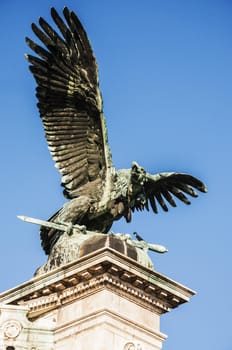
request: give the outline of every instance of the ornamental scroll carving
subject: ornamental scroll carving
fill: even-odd
[[[3,327],[3,333],[6,338],[15,339],[20,334],[22,327],[21,323],[15,320],[10,320],[3,324],[2,329]]]
[[[138,343],[132,342],[128,342],[128,344],[127,342],[123,348],[123,350],[143,350],[142,346]]]

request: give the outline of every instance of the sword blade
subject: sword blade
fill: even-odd
[[[133,240],[134,245],[137,247],[144,249],[148,249],[155,252],[160,253],[164,253],[168,251],[167,248],[161,245],[156,244],[148,243],[144,241],[137,241]]]
[[[168,252],[168,249],[165,247],[161,245],[154,244],[148,243],[147,246],[148,244],[148,249],[155,252],[162,253]]]
[[[20,215],[16,217],[23,221],[47,227],[52,228],[63,231],[66,231],[68,225],[62,223],[62,224],[51,222],[50,222],[43,220],[32,218],[33,217],[23,216]]]

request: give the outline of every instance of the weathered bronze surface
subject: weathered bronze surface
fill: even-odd
[[[193,188],[206,193],[206,187],[201,181],[190,175],[181,173],[171,172],[151,175],[134,161],[131,169],[115,170],[112,162],[103,110],[102,100],[98,82],[98,67],[92,49],[85,31],[76,15],[65,7],[63,11],[65,21],[61,18],[54,8],[51,9],[51,15],[57,27],[58,33],[42,18],[39,19],[39,26],[32,24],[32,30],[42,43],[41,47],[30,39],[26,38],[27,45],[38,55],[27,55],[31,71],[37,83],[36,93],[40,115],[42,119],[48,145],[56,166],[62,175],[62,185],[64,189],[64,194],[70,201],[64,204],[62,208],[49,219],[52,222],[85,225],[87,230],[104,233],[109,231],[114,221],[124,217],[127,222],[131,221],[134,210],[149,209],[149,204],[154,213],[158,213],[157,202],[164,211],[168,211],[167,204],[176,207],[172,194],[185,203],[190,204],[189,200],[184,193],[194,197],[198,195]],[[41,234],[42,246],[48,255],[53,247],[63,233],[55,228],[41,226]]]

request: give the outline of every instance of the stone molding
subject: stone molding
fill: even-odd
[[[28,316],[31,319],[54,309],[59,305],[68,303],[77,298],[82,298],[89,294],[96,292],[96,290],[107,287],[116,293],[120,293],[145,307],[154,309],[160,314],[167,312],[185,302],[195,293],[193,291],[150,269],[144,267],[127,257],[109,248],[104,248],[102,250],[84,257],[73,263],[68,264],[64,267],[55,270],[46,274],[36,277],[20,286],[20,295],[17,288],[0,295],[0,303],[23,305],[28,305],[29,309]]]
[[[119,313],[115,313],[111,310],[105,310],[101,309],[85,318],[81,318],[77,319],[73,322],[69,323],[68,322],[58,329],[54,329],[55,337],[56,341],[60,341],[60,338],[64,339],[68,339],[70,336],[70,329],[78,329],[78,332],[82,332],[88,329],[95,328],[93,327],[101,328],[101,327],[118,334],[122,333],[124,335],[130,336],[132,332],[129,332],[125,329],[133,329],[133,333],[141,334],[141,338],[152,339],[156,338],[160,342],[166,339],[167,337],[166,335],[157,330],[152,329],[142,324],[139,325],[136,319],[136,322],[132,322],[132,320],[128,318],[122,317]]]
[[[83,298],[90,294],[95,293],[100,289],[107,288],[116,293],[119,293],[137,304],[143,305],[143,307],[148,308],[149,306],[159,314],[170,311],[171,307],[169,306],[169,302],[162,300],[163,296],[168,296],[167,292],[160,291],[155,294],[146,292],[142,289],[132,286],[125,282],[115,277],[105,273],[86,282],[81,283],[73,287],[65,288],[64,282],[61,282],[54,287],[60,289],[53,294],[51,291],[54,286],[44,289],[41,293],[49,293],[49,295],[25,301],[22,300],[18,302],[21,305],[26,305],[29,307],[28,318],[32,319],[41,315],[42,314],[57,308],[58,306],[67,304],[77,299]],[[168,295],[173,304],[181,303],[178,298],[173,301],[174,297]],[[154,292],[152,288],[150,292]],[[64,288],[63,291],[61,289]]]
[[[104,339],[107,339],[113,350],[160,350],[166,337],[160,330],[160,315],[169,311],[188,301],[194,292],[186,287],[149,268],[142,266],[136,261],[108,247],[106,247],[97,251],[84,256],[76,261],[36,277],[0,295],[0,350],[4,349],[8,346],[14,346],[20,349],[53,350],[76,349],[77,345],[83,350],[97,350],[109,349]],[[92,341],[97,338],[97,342]]]

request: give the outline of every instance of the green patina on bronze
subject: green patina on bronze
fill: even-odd
[[[43,18],[39,18],[39,26],[32,24],[32,29],[34,33],[41,42],[42,47],[27,37],[26,42],[37,55],[27,55],[31,71],[37,83],[36,94],[38,101],[38,106],[50,152],[62,176],[62,185],[64,189],[64,195],[70,200],[48,220],[57,224],[84,225],[88,231],[99,233],[108,233],[114,221],[124,217],[127,222],[131,221],[133,211],[138,210],[149,210],[149,205],[154,213],[158,213],[158,205],[165,211],[169,210],[167,204],[176,207],[173,195],[186,204],[191,204],[185,194],[197,197],[196,189],[202,192],[206,192],[206,187],[202,182],[191,175],[173,172],[167,172],[151,175],[134,161],[130,169],[115,170],[112,160],[109,146],[102,101],[99,85],[97,64],[92,49],[85,31],[76,15],[65,7],[63,12],[64,20],[53,7],[50,13],[58,29],[54,30]],[[48,255],[61,237],[64,231],[44,225],[40,230],[42,245]]]

